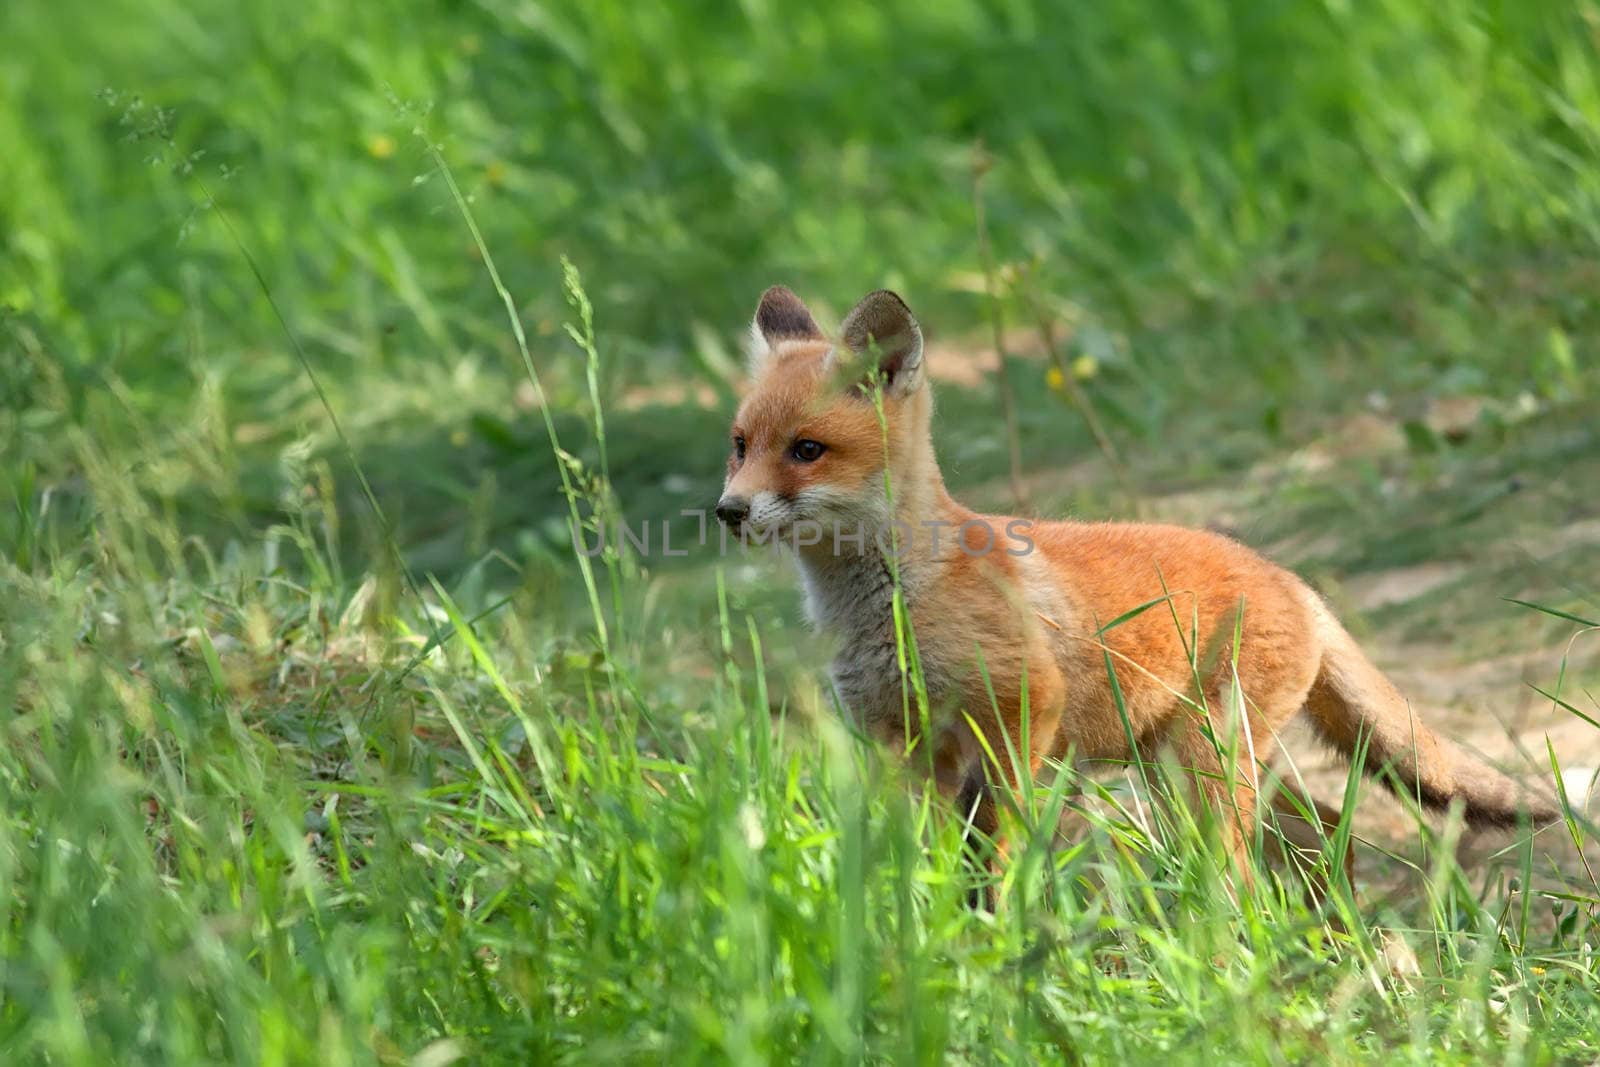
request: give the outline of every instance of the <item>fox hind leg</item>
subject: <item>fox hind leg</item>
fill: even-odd
[[[1321,868],[1317,861],[1337,833],[1342,817],[1342,811],[1313,797],[1279,778],[1272,792],[1270,805],[1274,824],[1282,844],[1282,854],[1288,868],[1297,872],[1304,880],[1308,902],[1315,907],[1324,907],[1333,889],[1331,873]],[[1347,848],[1341,862],[1345,884],[1354,888],[1354,849]]]

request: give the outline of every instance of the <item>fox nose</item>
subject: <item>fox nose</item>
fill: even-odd
[[[724,523],[730,526],[736,526],[742,522],[748,517],[750,510],[750,503],[748,499],[744,498],[725,496],[718,503],[715,510],[717,517]]]

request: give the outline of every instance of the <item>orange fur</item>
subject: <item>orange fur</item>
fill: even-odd
[[[1027,733],[1030,750],[1012,776],[1031,777],[1045,758],[1129,759],[1129,734],[1143,756],[1168,746],[1221,813],[1227,845],[1237,853],[1253,835],[1258,769],[1287,720],[1306,708],[1321,737],[1350,755],[1365,736],[1368,770],[1388,769],[1424,802],[1439,807],[1459,798],[1472,822],[1512,825],[1529,806],[1512,782],[1426,729],[1304,582],[1229,538],[1212,533],[1160,525],[1033,521],[975,514],[946,493],[930,441],[931,397],[922,369],[920,329],[901,300],[888,292],[871,293],[846,319],[840,344],[826,339],[794,294],[775,288],[763,296],[754,327],[753,384],[734,421],[735,444],[719,514],[731,525],[793,542],[813,619],[842,639],[832,676],[842,701],[874,735],[895,746],[922,748],[938,787],[987,835],[999,832],[991,775],[969,719],[1002,763]],[[932,737],[923,738],[896,664],[891,602],[898,580],[927,682]],[[876,369],[882,414],[860,382]],[[863,543],[836,538],[840,526],[868,531]],[[824,533],[812,544],[798,532],[814,522]],[[1535,802],[1532,818],[1552,819],[1557,813]],[[798,455],[814,441],[824,449],[813,459]],[[901,547],[893,562],[879,545]]]

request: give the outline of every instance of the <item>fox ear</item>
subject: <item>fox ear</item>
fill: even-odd
[[[766,290],[761,297],[751,327],[751,344],[749,366],[752,376],[766,364],[781,342],[788,340],[822,340],[823,335],[804,303],[787,287],[776,285]]]
[[[915,390],[921,382],[923,343],[921,331],[909,308],[898,295],[888,290],[879,290],[865,296],[848,315],[841,328],[841,340],[858,361],[874,360],[881,376],[885,395],[904,396]]]

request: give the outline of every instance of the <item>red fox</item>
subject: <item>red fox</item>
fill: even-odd
[[[836,694],[872,735],[903,752],[912,743],[929,759],[935,785],[975,830],[994,838],[999,828],[993,774],[1032,775],[1046,758],[1127,759],[1169,748],[1219,814],[1225,844],[1247,879],[1243,848],[1253,836],[1259,765],[1271,755],[1278,730],[1303,709],[1320,738],[1431,808],[1462,802],[1468,823],[1495,827],[1554,820],[1560,813],[1425,726],[1312,590],[1300,579],[1226,536],[1164,525],[1029,520],[973,513],[946,492],[931,440],[932,396],[924,371],[921,329],[906,304],[889,290],[870,293],[845,318],[837,344],[826,337],[794,292],[774,286],[761,297],[752,326],[751,387],[734,420],[725,489],[715,512],[732,531],[793,544],[811,620],[841,641],[831,672]],[[893,617],[897,585],[921,667],[930,715],[910,712]],[[1224,768],[1228,728],[1244,757]]]

